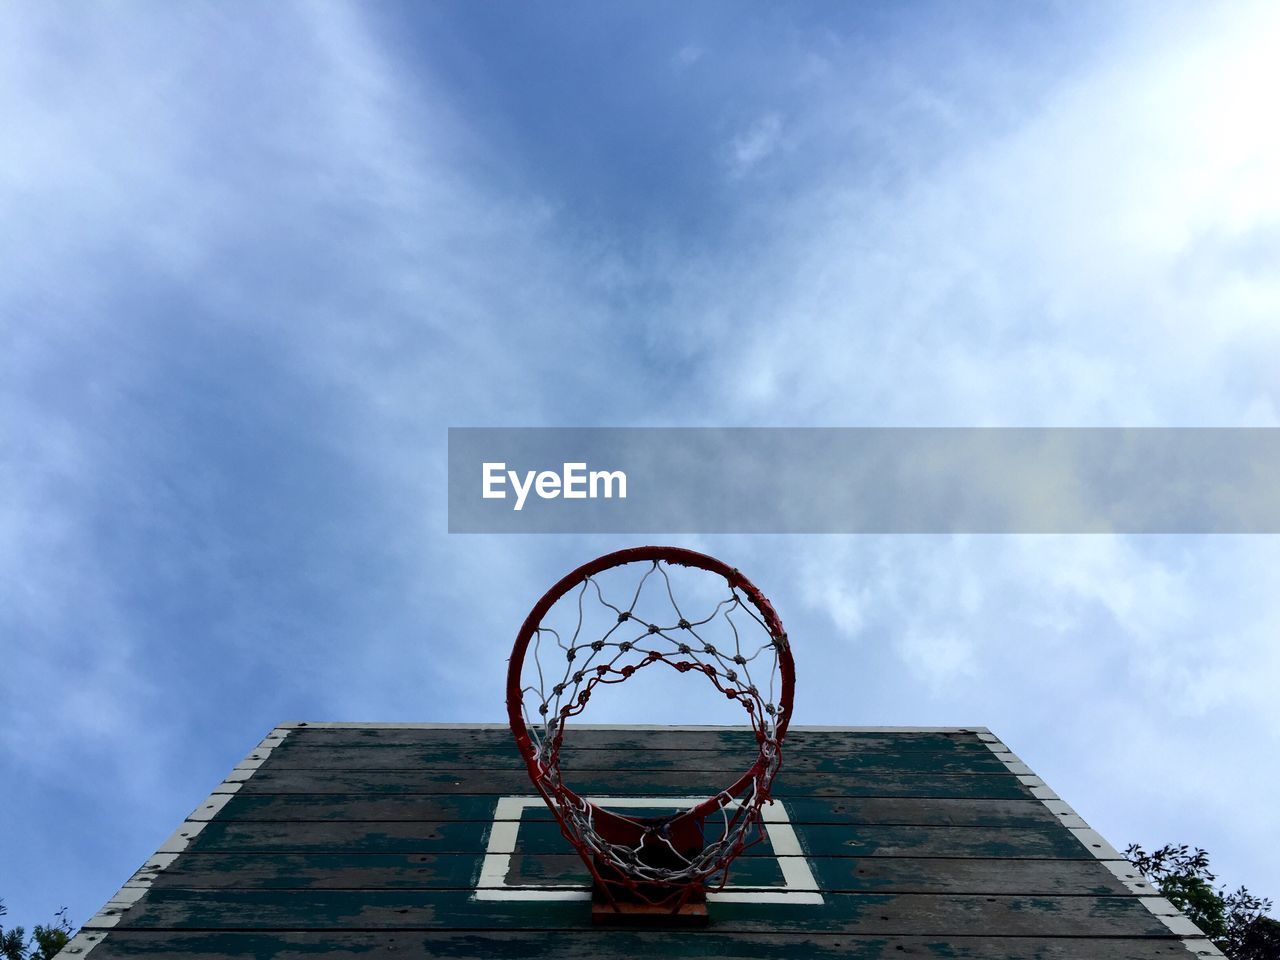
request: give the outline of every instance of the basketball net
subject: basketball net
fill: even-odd
[[[512,729],[533,783],[593,875],[597,895],[612,904],[635,903],[676,911],[726,884],[730,864],[744,849],[764,838],[761,812],[781,763],[781,746],[792,708],[794,669],[786,634],[769,601],[740,572],[707,555],[672,547],[639,547],[602,556],[567,575],[536,604],[518,633],[508,674],[508,709]],[[701,675],[722,696],[742,707],[758,751],[738,780],[689,809],[667,816],[644,818],[605,809],[573,790],[561,772],[566,732],[602,685],[618,684],[659,663],[682,674]],[[693,569],[702,580],[695,600],[678,598],[671,571],[676,567]]]

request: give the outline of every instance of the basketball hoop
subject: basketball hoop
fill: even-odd
[[[594,876],[597,921],[642,916],[704,918],[706,892],[725,886],[730,863],[747,847],[763,838],[761,811],[781,762],[781,745],[792,711],[794,668],[786,634],[769,601],[744,575],[715,558],[682,548],[649,546],[622,550],[592,560],[561,579],[535,605],[519,630],[509,667],[507,700],[510,723],[533,784]],[[667,817],[638,817],[607,810],[575,792],[560,774],[567,721],[582,714],[598,686],[621,683],[657,662],[684,674],[703,674],[719,694],[743,708],[759,752],[738,780],[701,802]],[[681,604],[672,583],[676,567],[699,572],[694,598]],[[558,613],[568,621],[559,628],[552,623]]]

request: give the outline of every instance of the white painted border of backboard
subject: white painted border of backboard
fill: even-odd
[[[1003,764],[1077,839],[1080,843],[1137,897],[1144,907],[1178,938],[1180,943],[1192,954],[1199,957],[1220,958],[1224,956],[1199,928],[1170,902],[1157,894],[1128,860],[1087,823],[995,735],[987,728],[977,728],[979,738]]]
[[[507,879],[525,809],[542,807],[545,802],[540,795],[501,796],[496,803],[493,823],[473,898],[485,901],[577,901],[591,899],[591,890],[583,885],[508,885]],[[708,901],[764,904],[823,905],[825,901],[782,802],[775,800],[761,807],[763,827],[773,849],[783,876],[783,886],[727,886],[721,890],[708,893]],[[604,808],[690,808],[704,801],[704,797],[592,797],[591,802]]]
[[[474,722],[403,722],[359,721],[289,721],[281,724],[279,728],[346,729],[465,730],[510,730],[510,723]],[[880,726],[826,726],[793,724],[788,726],[788,733],[917,733],[976,734],[986,730],[982,727]],[[754,728],[749,725],[681,725],[610,723],[574,723],[571,729],[619,732],[753,732]]]

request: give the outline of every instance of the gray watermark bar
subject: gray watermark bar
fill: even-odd
[[[1280,428],[450,428],[448,439],[448,523],[454,533],[1280,533]]]

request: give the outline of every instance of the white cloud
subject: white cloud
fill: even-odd
[[[139,836],[161,833],[286,709],[336,716],[491,719],[500,714],[503,650],[534,589],[525,579],[529,556],[487,538],[445,538],[443,449],[446,425],[547,421],[563,403],[606,411],[637,371],[614,360],[593,272],[556,241],[552,208],[540,198],[506,191],[489,156],[486,181],[473,172],[486,149],[421,75],[410,85],[379,48],[354,8],[297,6],[242,19],[210,8],[151,8],[125,26],[115,12],[72,22],[36,5],[4,20],[0,77],[0,202],[6,270],[0,272],[0,432],[0,644],[8,683],[0,704],[0,762],[23,771],[32,791],[63,783],[76,826],[57,842],[73,846],[102,821],[127,823],[70,887],[56,857],[18,851],[30,890],[53,890],[83,920],[137,861]],[[240,448],[239,430],[299,446],[325,475],[298,474],[298,497],[329,482],[361,491],[333,512],[307,518],[309,544],[280,544],[281,530],[246,529],[245,516],[295,516],[297,504],[265,504],[271,449]],[[6,891],[15,914],[47,908]]]
[[[935,694],[945,688],[962,683],[973,677],[977,669],[972,641],[955,633],[925,633],[909,630],[899,638],[897,645],[899,653],[908,668],[918,677],[924,680]]]
[[[686,68],[695,64],[703,58],[705,51],[702,47],[695,44],[687,44],[679,49],[675,55],[674,60],[675,64],[680,68]]]
[[[742,547],[734,559],[771,593],[788,627],[798,664],[801,723],[978,723],[990,726],[1114,843],[1188,841],[1211,849],[1224,879],[1266,893],[1280,889],[1280,871],[1253,852],[1273,846],[1278,833],[1265,814],[1266,799],[1280,786],[1280,771],[1266,760],[1280,750],[1280,644],[1280,595],[1260,573],[1280,566],[1280,544],[1272,537],[1134,537],[1084,536],[795,538],[794,555],[775,544],[755,555]],[[831,625],[849,622],[853,610],[856,633],[830,638]]]
[[[803,189],[761,194],[744,208],[768,243],[703,256],[687,270],[691,312],[726,318],[711,397],[740,422],[1083,425],[1268,425],[1280,422],[1280,273],[1265,268],[1280,247],[1280,197],[1271,171],[1280,166],[1280,144],[1259,100],[1280,83],[1270,50],[1280,36],[1280,19],[1271,5],[1186,10],[1155,32],[1145,23],[1109,40],[1089,66],[1051,83],[1031,111],[992,127],[958,123],[949,104],[942,138],[935,124],[874,129],[865,105],[878,95],[859,73],[845,86],[827,84],[788,107],[788,127],[804,138],[805,155],[851,158],[816,168]],[[756,122],[733,142],[739,170],[749,170],[778,148],[782,125],[775,112]],[[972,114],[1000,93],[979,88],[948,93]],[[848,104],[862,126],[832,130]]]
[[[754,121],[745,129],[733,137],[730,146],[730,172],[735,177],[742,177],[777,151],[782,144],[783,122],[779,114],[770,112],[765,114]]]

